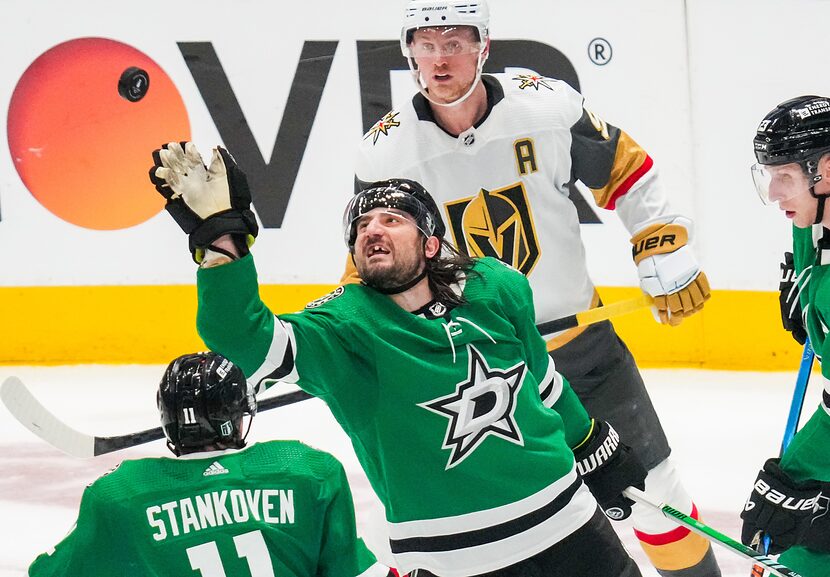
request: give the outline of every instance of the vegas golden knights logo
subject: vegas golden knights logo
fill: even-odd
[[[512,266],[527,276],[538,261],[540,254],[538,242],[525,190],[522,183],[517,183],[508,187],[492,191],[483,189],[475,196],[450,202],[445,205],[455,244],[459,251],[475,257],[492,256]]]

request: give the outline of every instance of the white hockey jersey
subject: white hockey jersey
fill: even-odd
[[[604,122],[584,107],[582,96],[563,81],[532,75],[495,74],[482,76],[489,100],[486,114],[475,126],[455,137],[437,125],[425,97],[417,93],[402,109],[387,113],[363,138],[356,163],[358,185],[394,177],[413,179],[424,185],[442,209],[449,241],[472,256],[495,256],[528,276],[535,296],[537,324],[579,312],[598,304],[594,286],[588,275],[576,207],[569,199],[569,183],[577,179],[590,188],[599,207],[616,210],[628,230],[633,233],[644,221],[669,214],[667,203],[657,184],[656,171],[649,155],[624,132]]]

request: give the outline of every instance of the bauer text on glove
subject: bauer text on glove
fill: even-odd
[[[789,477],[780,467],[778,458],[767,460],[763,468],[759,473],[749,497],[740,516],[743,521],[741,541],[748,546],[759,531],[770,537],[769,554],[777,554],[798,543],[808,529],[821,495],[821,484],[813,481],[798,483]]]
[[[704,303],[710,296],[710,289],[707,277],[701,270],[688,243],[691,237],[692,223],[686,217],[676,216],[667,221],[645,223],[631,239],[633,256],[637,269],[642,290],[654,298],[655,317],[663,324],[677,325],[685,318],[702,309]]]

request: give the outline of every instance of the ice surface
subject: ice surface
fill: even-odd
[[[761,373],[693,370],[647,370],[642,372],[673,448],[673,458],[706,523],[737,539],[741,531],[738,515],[757,472],[764,460],[778,451],[796,377],[795,373]],[[35,556],[60,541],[73,524],[82,491],[86,485],[124,459],[168,454],[162,441],[89,460],[68,458],[35,437],[0,406],[0,513],[4,527],[0,560],[0,577],[26,575],[26,569]],[[21,378],[46,407],[80,431],[102,435],[121,434],[156,426],[155,391],[164,366],[122,366],[20,367],[0,366],[0,381],[13,374]],[[356,503],[358,530],[382,560],[389,562],[381,508],[362,473],[350,445],[322,402],[315,399],[260,414],[255,420],[250,440],[297,439],[336,455],[346,466]],[[751,563],[718,546],[715,551],[726,577],[748,576]],[[644,576],[655,577],[627,524],[615,525],[631,554],[641,566]],[[816,384],[808,392],[804,417],[813,413],[821,392]]]

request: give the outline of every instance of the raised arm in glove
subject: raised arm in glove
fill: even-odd
[[[150,170],[150,179],[160,194],[167,199],[165,208],[189,237],[189,247],[195,261],[201,263],[208,249],[233,259],[247,253],[258,232],[257,220],[250,208],[251,196],[246,177],[227,150],[221,147],[214,148],[210,164],[207,168],[193,142],[178,143],[172,142],[153,152],[154,165]],[[215,242],[226,235],[233,239],[234,250],[227,250]]]

